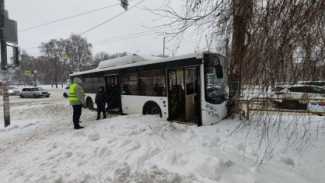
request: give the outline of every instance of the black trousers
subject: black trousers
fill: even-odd
[[[103,112],[103,117],[106,118],[106,115],[105,104],[97,104],[97,119],[101,118],[100,117],[101,112]]]
[[[73,121],[74,127],[79,127],[79,122],[82,111],[82,105],[73,105]]]

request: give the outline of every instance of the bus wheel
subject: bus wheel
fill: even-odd
[[[147,103],[146,103],[143,109],[143,114],[146,115],[160,115],[158,116],[162,117],[162,115],[160,107],[154,102],[149,102]]]
[[[88,98],[87,101],[87,108],[92,109],[93,109],[93,104],[92,99]]]

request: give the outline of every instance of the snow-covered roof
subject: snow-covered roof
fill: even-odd
[[[73,73],[69,76],[75,76],[85,74],[93,73],[97,72],[113,70],[126,68],[152,64],[157,63],[161,63],[174,61],[189,58],[202,58],[204,52],[200,52],[200,53],[189,54],[180,56],[164,58],[151,56],[145,56],[134,54],[126,56],[108,60],[100,62],[97,68],[85,71]]]
[[[138,63],[147,61],[152,60],[157,60],[161,59],[159,57],[147,56],[142,56],[135,54],[131,54],[133,55],[130,55],[113,59],[100,62],[97,68],[100,69],[104,69],[121,65],[131,64],[134,63]]]

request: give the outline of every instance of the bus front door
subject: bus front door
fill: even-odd
[[[168,71],[168,90],[169,110],[169,119],[172,120],[177,120],[184,121],[185,119],[185,109],[184,90],[185,90],[184,85],[184,73],[183,69],[173,69]]]
[[[200,105],[199,101],[200,95],[199,91],[198,74],[199,70],[198,67],[189,67],[185,68],[181,68],[173,69],[168,70],[168,89],[169,95],[168,93],[169,105],[169,118],[170,120],[191,122],[198,123],[200,122],[200,116],[198,111],[200,110],[199,105]]]
[[[185,68],[185,120],[189,122],[195,122],[193,123],[199,124],[200,120],[199,109],[200,104],[199,100],[200,96],[199,89],[199,77],[198,73],[199,69],[198,67],[191,67],[189,68]]]
[[[106,84],[108,100],[107,105],[108,110],[112,112],[120,112],[120,101],[121,99],[119,89],[118,75],[113,75],[115,76],[110,76],[106,77]]]

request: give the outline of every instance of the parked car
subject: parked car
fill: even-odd
[[[271,98],[273,98],[273,102],[281,105],[282,107],[290,109],[296,109],[298,108],[303,109],[307,109],[307,105],[311,102],[313,102],[308,99],[319,98],[324,98],[325,100],[325,88],[319,86],[305,85],[295,85],[287,86],[289,85],[285,85],[281,86],[278,86],[273,89],[273,93],[271,94]],[[297,100],[290,100],[292,99],[299,99]]]
[[[20,93],[20,89],[14,86],[10,86],[8,87],[9,91],[8,89],[9,95],[19,95]]]
[[[51,94],[40,87],[32,87],[30,88],[23,88],[20,94],[21,99],[22,98],[26,98],[25,97],[27,98],[30,97],[34,98],[45,97],[49,97],[50,95]]]
[[[67,98],[69,95],[69,86],[65,87],[65,88],[63,92],[63,96]]]
[[[311,101],[313,102],[309,102],[307,106],[307,110],[316,114],[323,115],[325,115],[325,101]]]
[[[8,90],[9,95],[19,95],[20,91],[19,88],[18,88],[14,86],[10,86],[9,85]],[[0,87],[0,95],[2,95],[3,94],[2,85]]]
[[[301,85],[311,85],[316,86],[325,87],[325,81],[299,81],[298,84]]]

